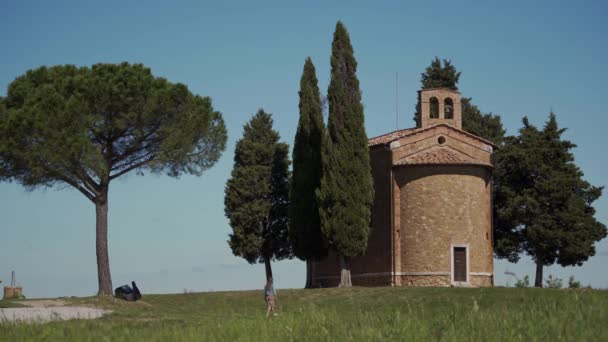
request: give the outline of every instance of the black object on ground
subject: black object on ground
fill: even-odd
[[[127,301],[136,301],[142,298],[141,292],[140,291],[134,281],[131,282],[132,286],[126,285],[124,285],[115,289],[115,297],[118,298],[123,299]]]

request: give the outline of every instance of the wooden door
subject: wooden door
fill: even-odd
[[[467,274],[466,251],[466,247],[454,247],[453,255],[454,257],[454,263],[453,267],[454,271],[454,282],[467,282]]]

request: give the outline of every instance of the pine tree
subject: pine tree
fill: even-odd
[[[574,162],[574,158],[570,150],[576,146],[571,142],[561,138],[565,130],[558,127],[556,116],[552,112],[542,131],[532,125],[524,118],[523,127],[519,132],[519,136],[507,138],[502,152],[497,159],[497,169],[500,173],[496,189],[496,200],[499,204],[495,229],[496,233],[496,255],[516,263],[521,253],[527,253],[536,262],[536,273],[535,286],[542,287],[543,275],[543,267],[557,263],[563,266],[580,265],[595,253],[595,243],[606,236],[606,227],[594,218],[595,211],[591,204],[601,196],[602,188],[593,186],[583,179],[583,174]]]
[[[290,236],[295,256],[306,262],[306,288],[312,288],[312,261],[324,258],[327,254],[327,250],[320,227],[319,206],[315,193],[320,187],[322,167],[322,145],[325,132],[323,120],[321,100],[315,68],[311,59],[307,57],[300,82],[299,103],[300,116],[294,143],[293,156],[293,171],[290,195]]]
[[[210,98],[192,94],[185,85],[171,82],[153,75],[151,70],[140,64],[100,64],[89,67],[78,67],[71,65],[45,66],[28,71],[9,84],[7,98],[0,98],[0,180],[14,181],[31,190],[39,187],[68,186],[79,191],[94,205],[96,216],[96,248],[99,295],[112,295],[112,285],[108,249],[108,227],[109,189],[114,180],[128,174],[149,172],[177,177],[183,174],[200,175],[217,161],[225,147],[227,135],[222,115],[214,109]]]
[[[461,102],[462,108],[462,120],[463,130],[490,141],[500,146],[504,137],[505,131],[502,127],[501,119],[499,115],[494,115],[491,113],[482,113],[478,107],[472,103],[471,98],[462,98]],[[449,60],[445,59],[441,60],[436,57],[421,75],[421,89],[436,88],[442,87],[454,90],[458,90],[458,84],[461,74]],[[414,119],[418,125],[420,113],[419,109],[417,104]]]
[[[425,70],[425,72],[421,74],[422,89],[435,88],[447,88],[453,90],[458,90],[457,86],[461,73],[457,71],[455,67],[450,60],[443,59],[443,63],[437,56]]]
[[[420,80],[422,89],[437,88],[447,88],[453,90],[458,90],[457,85],[461,74],[456,70],[455,66],[450,63],[452,62],[444,58],[443,63],[437,56],[435,58],[422,74]],[[419,103],[416,104],[414,118],[418,128],[420,125],[420,112]]]
[[[471,98],[461,98],[462,112],[462,118],[463,130],[482,138],[490,141],[500,147],[506,133],[502,126],[500,115],[495,115],[491,113],[482,113],[478,107],[472,103]]]
[[[367,139],[364,124],[364,115],[359,82],[356,76],[357,64],[355,60],[348,32],[342,23],[338,21],[333,39],[331,62],[331,79],[328,91],[329,112],[328,125],[328,137],[324,140],[323,157],[323,173],[320,190],[317,192],[320,202],[321,229],[330,249],[336,252],[339,257],[341,266],[341,279],[340,286],[351,286],[349,258],[364,254],[367,247],[371,214],[371,206],[373,198],[373,188]]]
[[[289,167],[288,144],[278,142],[281,136],[272,128],[273,122],[271,115],[260,109],[244,127],[243,137],[237,142],[234,159],[234,167],[225,189],[225,213],[233,230],[228,241],[234,255],[242,257],[250,263],[263,262],[266,268],[266,278],[272,278],[271,260],[279,260],[291,257],[291,248],[288,236],[289,184]]]

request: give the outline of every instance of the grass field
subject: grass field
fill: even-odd
[[[221,292],[168,295],[145,295],[142,302],[128,303],[109,298],[82,298],[69,300],[72,305],[92,305],[113,310],[112,314],[97,320],[80,320],[31,325],[23,324],[0,324],[0,341],[40,340],[51,341],[206,341],[212,340],[235,341],[273,340],[278,341],[338,341],[351,340],[364,341],[409,340],[414,341],[437,340],[484,341],[608,341],[608,291],[495,288],[490,289],[443,288],[355,288],[345,289],[279,290],[279,316],[266,319],[261,291]]]

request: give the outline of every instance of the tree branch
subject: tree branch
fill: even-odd
[[[154,153],[149,151],[131,160],[127,160],[130,156],[145,150],[152,146],[149,144],[131,152],[129,156],[121,156],[121,158],[115,160],[112,165],[110,169],[112,171],[120,169],[144,157],[145,157],[151,153]],[[120,165],[115,163],[121,161]]]
[[[152,142],[151,141],[146,144],[147,139],[148,139],[157,132],[159,126],[154,126],[150,131],[139,138],[135,139],[135,143],[130,146],[126,147],[121,154],[117,155],[111,160],[112,166],[116,163],[123,160],[127,159],[131,155],[135,154],[152,146]]]
[[[154,159],[156,155],[154,154],[144,160],[140,162],[134,164],[113,175],[109,175],[109,180],[111,180],[119,177],[129,172],[146,164]]]
[[[89,191],[96,195],[98,195],[100,191],[101,188],[99,184],[93,179],[90,176],[80,165],[77,164],[75,165],[76,169],[76,174],[83,184],[87,189]]]
[[[55,169],[49,165],[44,165],[46,161],[40,160],[40,163],[43,164],[43,168],[47,173],[50,178],[56,179],[65,182],[79,191],[92,202],[95,203],[96,196],[95,193],[82,186],[72,179],[71,179],[61,172]]]
[[[56,177],[62,181],[63,181],[68,184],[80,191],[86,197],[92,202],[95,203],[96,196],[83,187],[81,186],[76,182],[66,177],[60,176]]]

